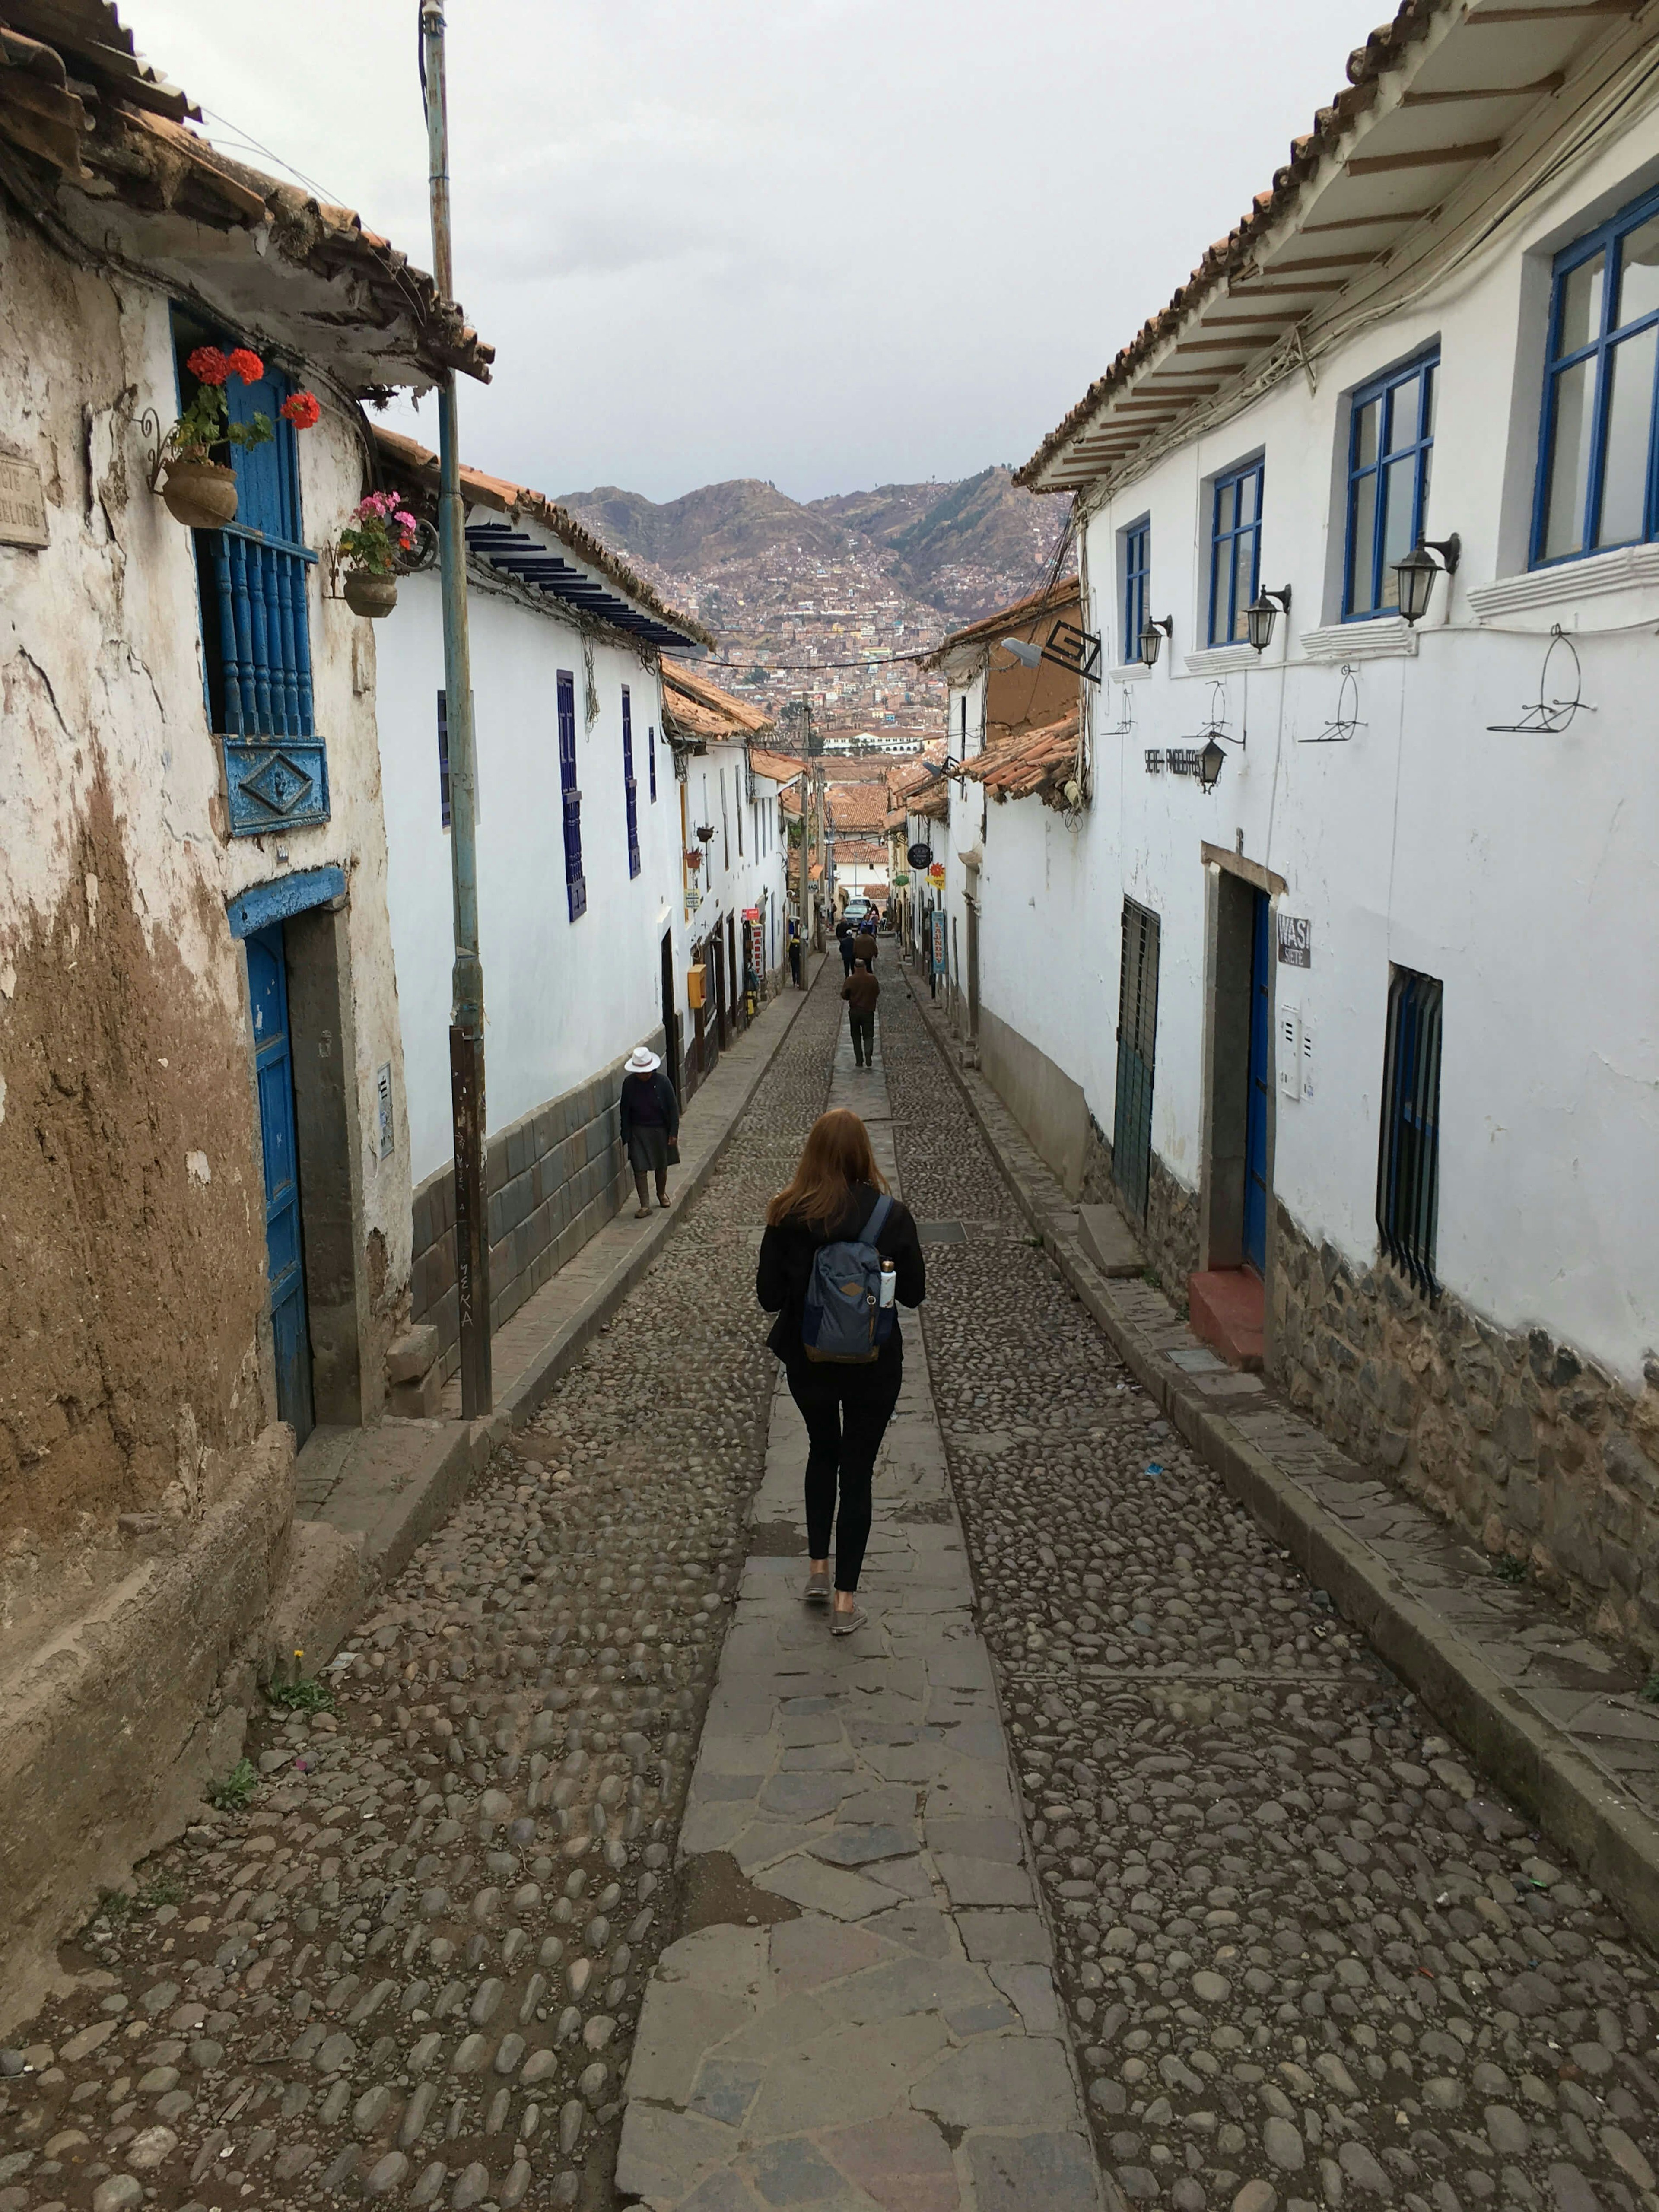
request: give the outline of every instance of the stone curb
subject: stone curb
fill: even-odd
[[[365,1584],[364,1613],[481,1475],[495,1449],[532,1417],[556,1382],[574,1365],[604,1323],[613,1316],[675,1232],[686,1206],[706,1185],[747,1107],[811,994],[816,973],[805,990],[786,989],[770,1004],[784,1015],[729,1107],[702,1158],[686,1167],[674,1206],[658,1215],[576,1311],[533,1352],[526,1366],[502,1389],[495,1409],[469,1424],[449,1422],[423,1457],[408,1485],[367,1536],[363,1558]],[[342,1641],[356,1624],[347,1623]]]
[[[1514,1798],[1617,1907],[1644,1942],[1659,1948],[1659,1827],[1616,1792],[1568,1735],[1533,1708],[1486,1665],[1475,1644],[1416,1599],[1391,1568],[1218,1412],[1114,1304],[1106,1282],[1073,1238],[1054,1233],[1053,1199],[1038,1194],[1054,1180],[1030,1145],[1008,1139],[980,1091],[996,1095],[982,1075],[961,1067],[948,1035],[939,1038],[942,1056],[996,1163],[1045,1249],[1124,1363],[1187,1442],[1437,1717],[1462,1741],[1482,1771]],[[932,1030],[943,1026],[905,969],[907,984]]]

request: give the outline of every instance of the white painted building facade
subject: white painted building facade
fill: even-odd
[[[492,1314],[503,1321],[617,1210],[629,1188],[616,1113],[621,1062],[644,1041],[674,1065],[673,1035],[684,1025],[691,930],[684,904],[680,796],[662,710],[661,647],[699,651],[705,640],[562,511],[526,489],[464,469],[477,780],[477,864],[484,999]],[[439,579],[434,568],[400,580],[398,606],[380,624],[379,724],[389,851],[388,891],[402,1023],[413,1179],[414,1314],[438,1328],[446,1366],[457,1346],[449,1033],[453,936],[444,654]],[[379,434],[384,468],[418,503],[435,483],[434,458],[406,438]]]
[[[1548,15],[1498,40],[1448,9],[1404,13],[1254,215],[1043,446],[1024,480],[1080,496],[1089,629],[1101,635],[1107,682],[1085,687],[1092,800],[1075,834],[1034,804],[990,809],[980,873],[982,1008],[1011,1033],[1001,1082],[1073,1188],[1115,1188],[1170,1286],[1243,1267],[1263,1278],[1267,1366],[1342,1440],[1643,1641],[1659,1641],[1659,968],[1651,826],[1659,805],[1653,723],[1659,560],[1652,424],[1659,284],[1659,113],[1642,33],[1618,21]],[[1460,556],[1413,627],[1395,611],[1393,564],[1419,538],[1450,544]],[[1264,653],[1244,642],[1243,606],[1288,586]],[[1222,764],[1212,790],[1191,771],[1213,734]],[[1170,623],[1149,669],[1139,638],[1147,617]],[[1480,132],[1450,127],[1477,100]]]

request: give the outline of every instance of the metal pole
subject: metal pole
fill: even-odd
[[[450,779],[454,954],[450,1041],[455,1180],[456,1252],[463,1415],[469,1420],[492,1408],[489,1267],[484,1158],[486,1120],[483,981],[478,936],[476,840],[476,745],[470,662],[464,516],[459,485],[459,433],[455,375],[452,369],[439,386],[440,466],[439,535]],[[453,298],[442,0],[421,0],[420,16],[428,130],[434,277],[441,297]]]

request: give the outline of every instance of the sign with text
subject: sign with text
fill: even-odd
[[[945,919],[942,911],[935,910],[931,917],[932,929],[932,963],[935,974],[942,976],[945,972],[946,962]]]
[[[0,453],[0,543],[43,549],[48,543],[45,499],[40,468],[33,463]]]
[[[934,862],[927,869],[927,880],[930,885],[936,889],[943,888],[945,879],[945,872],[943,863]]]
[[[1280,964],[1306,969],[1310,969],[1311,962],[1310,922],[1308,919],[1291,916],[1281,911],[1278,915],[1278,957]]]

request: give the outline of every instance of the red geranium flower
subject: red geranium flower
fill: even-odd
[[[261,380],[264,374],[264,366],[259,356],[246,348],[237,348],[229,354],[228,364],[228,369],[239,376],[245,386]]]
[[[196,349],[187,358],[186,368],[203,384],[222,387],[227,381],[232,364],[222,351],[216,347],[204,346]]]
[[[320,416],[320,405],[315,396],[308,391],[301,391],[291,395],[283,402],[278,412],[297,429],[308,429],[316,424]]]

